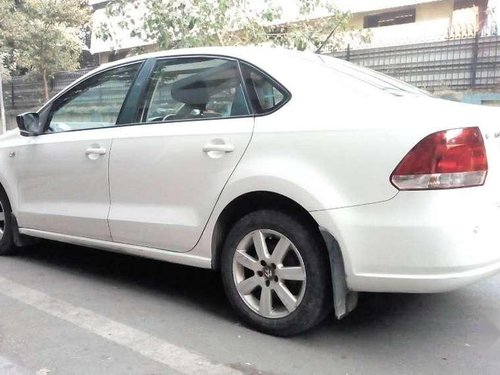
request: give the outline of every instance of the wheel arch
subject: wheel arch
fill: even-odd
[[[9,202],[10,207],[13,213],[14,213],[17,208],[17,205],[15,199],[16,197],[14,193],[16,192],[13,189],[10,185],[6,183],[6,180],[2,174],[0,174],[0,189],[6,196]]]
[[[332,234],[325,229],[320,227],[316,221],[305,208],[292,199],[275,192],[263,191],[254,191],[239,196],[226,205],[218,217],[212,235],[212,267],[216,270],[220,270],[220,257],[225,239],[228,233],[235,221],[247,214],[262,209],[267,209],[271,208],[285,211],[301,218],[319,237],[322,241],[325,249],[328,253],[332,284],[332,296],[336,315],[339,319],[344,317],[357,306],[357,294],[352,292],[347,289],[346,276],[342,252],[338,243],[335,239]]]
[[[6,195],[8,199],[13,213],[17,212],[18,200],[17,181],[17,177],[15,172],[15,168],[12,162],[12,157],[6,155],[8,150],[0,147],[0,187]],[[15,155],[15,151],[11,151],[10,154]]]
[[[299,204],[293,200],[285,196],[278,193],[266,191],[254,191],[239,196],[226,205],[218,217],[212,235],[212,256],[214,269],[219,269],[220,261],[220,254],[225,239],[234,222],[245,215],[251,212],[266,208],[272,208],[295,214],[302,218],[314,230],[320,235],[319,229],[318,225],[312,216]]]
[[[8,191],[5,187],[0,177],[0,192],[4,194],[8,202],[10,210],[10,214],[12,229],[13,243],[14,241],[15,246],[19,247],[23,246],[28,243],[25,236],[22,236],[19,232],[19,230],[17,218],[14,212],[13,204],[11,196]]]

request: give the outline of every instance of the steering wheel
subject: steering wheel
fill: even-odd
[[[162,119],[162,121],[165,121],[175,119],[176,115],[177,114],[169,114],[165,116]]]

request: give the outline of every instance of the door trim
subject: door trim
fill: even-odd
[[[132,245],[82,237],[68,235],[26,228],[19,228],[19,232],[25,235],[82,246],[89,247],[101,250],[123,254],[132,255],[167,262],[180,264],[207,269],[212,269],[212,263],[210,258],[184,253]]]

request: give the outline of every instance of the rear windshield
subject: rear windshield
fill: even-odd
[[[345,61],[326,56],[321,56],[321,60],[330,68],[338,72],[361,81],[396,96],[414,95],[423,96],[432,96],[429,92],[423,90],[399,80],[373,70],[361,67]]]

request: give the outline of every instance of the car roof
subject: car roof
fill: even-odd
[[[232,47],[202,47],[179,49],[166,50],[138,55],[103,64],[83,75],[62,90],[44,105],[40,110],[56,99],[65,92],[90,77],[105,70],[116,67],[152,58],[157,58],[179,56],[198,56],[202,55],[211,56],[218,56],[238,59],[246,61],[255,65],[267,72],[267,68],[287,66],[288,67],[293,66],[292,59],[297,62],[309,60],[317,63],[321,61],[320,55],[306,52],[300,52],[281,48],[242,46]]]
[[[150,58],[156,58],[176,56],[183,56],[212,55],[229,57],[246,60],[254,60],[268,59],[272,56],[273,59],[278,59],[289,60],[290,58],[305,59],[317,59],[319,55],[308,52],[300,52],[281,48],[242,46],[236,47],[202,47],[178,49],[166,50],[138,55],[101,65],[98,69],[106,69],[111,67],[142,60]]]

